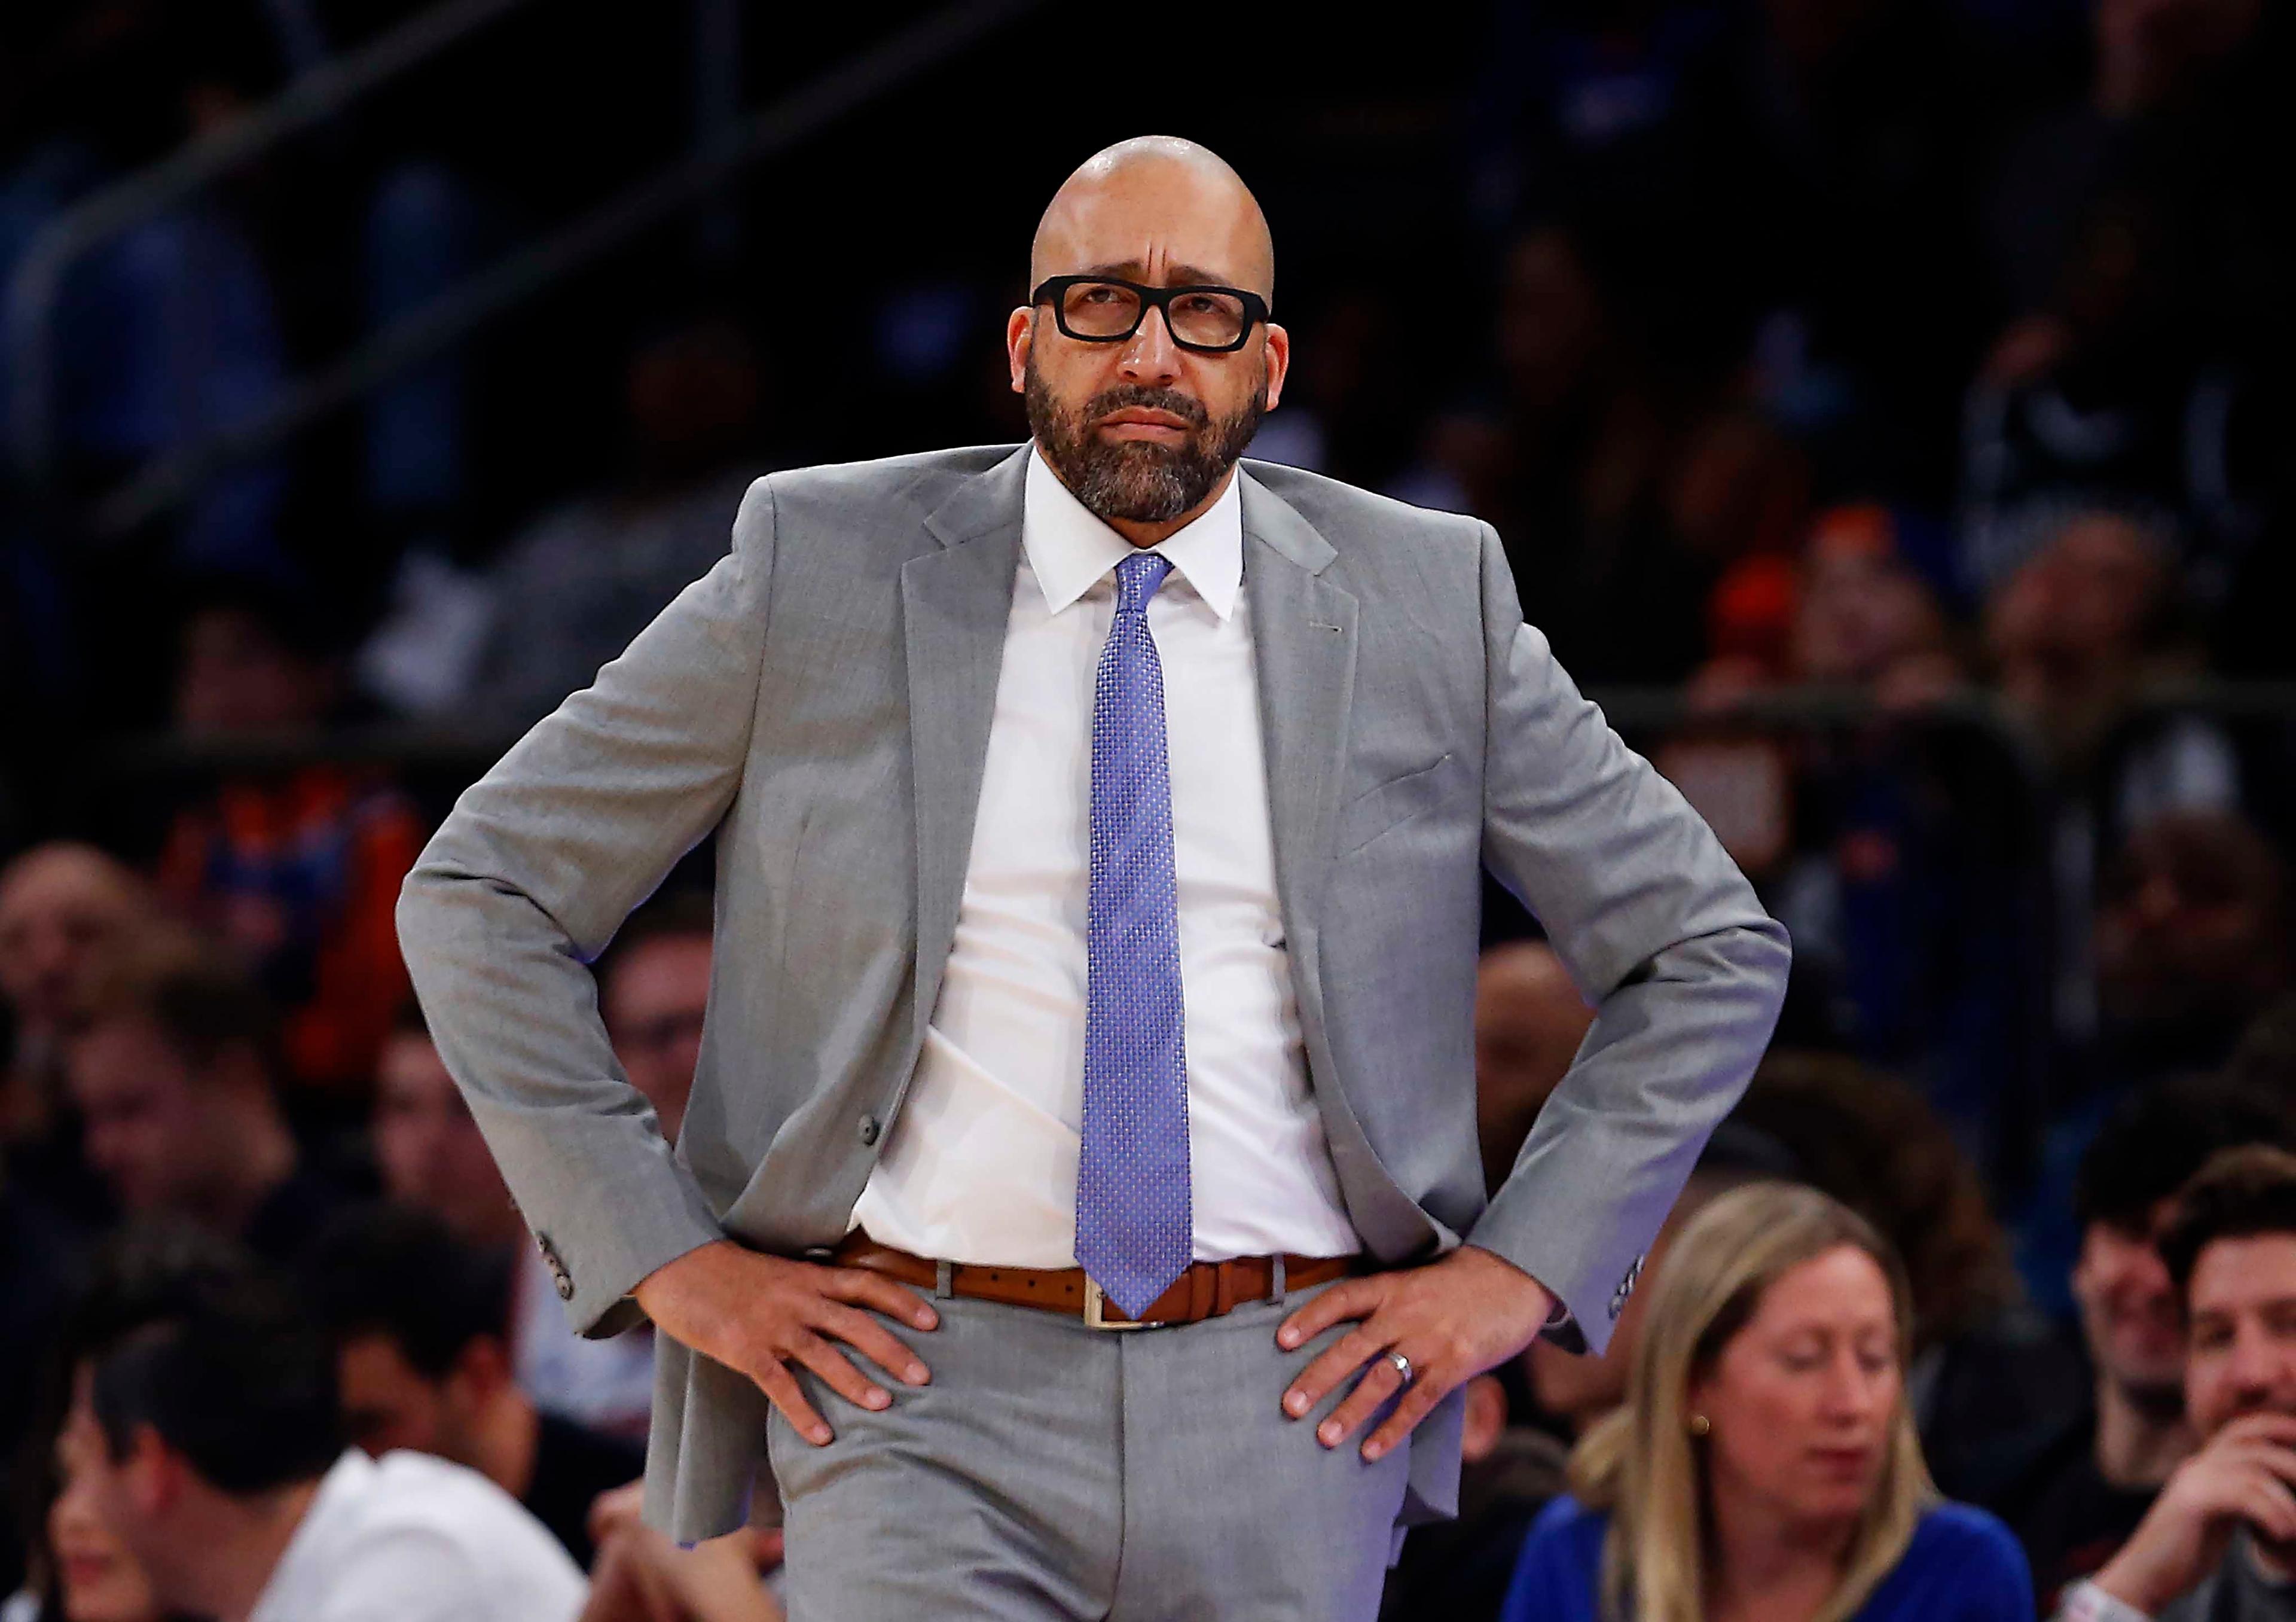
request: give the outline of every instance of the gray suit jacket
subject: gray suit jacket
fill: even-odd
[[[1021,540],[1024,454],[1001,446],[778,473],[751,485],[734,523],[731,553],[463,795],[407,879],[398,918],[406,955],[437,1040],[584,1332],[616,1333],[638,1317],[627,1293],[654,1268],[723,1235],[786,1256],[836,1242],[900,1108],[939,985],[960,905]],[[1788,962],[1787,941],[1702,821],[1577,692],[1522,615],[1496,534],[1479,521],[1422,511],[1296,470],[1250,463],[1241,473],[1246,577],[1257,645],[1278,884],[1310,1073],[1349,1211],[1369,1251],[1399,1264],[1472,1239],[1547,1284],[1598,1348],[1707,1133],[1735,1100],[1773,1028]],[[1500,1192],[1487,1202],[1477,1149],[1471,1028],[1483,863],[1527,902],[1599,1017]],[[715,832],[718,949],[699,1072],[674,1152],[610,1050],[587,965],[682,854]],[[648,1472],[649,1516],[685,1540],[731,1530],[762,1460],[766,1400],[748,1380],[665,1339],[660,1348]],[[1423,1424],[1413,1451],[1414,1514],[1447,1513],[1456,1487],[1457,1404]]]

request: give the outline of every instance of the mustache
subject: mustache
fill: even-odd
[[[1134,408],[1165,411],[1181,418],[1192,427],[1201,428],[1210,422],[1210,413],[1201,402],[1176,390],[1136,385],[1119,385],[1095,395],[1087,401],[1082,414],[1086,424],[1096,424],[1117,411]]]

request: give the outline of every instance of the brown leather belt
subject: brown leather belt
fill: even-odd
[[[1196,1322],[1228,1313],[1239,1305],[1276,1297],[1275,1266],[1281,1262],[1285,1290],[1309,1288],[1363,1270],[1364,1257],[1252,1256],[1215,1263],[1196,1262],[1136,1320],[1125,1316],[1080,1268],[1034,1269],[940,1263],[874,1242],[857,1231],[834,1248],[831,1259],[838,1264],[878,1272],[915,1288],[1009,1305],[1034,1307],[1080,1319],[1091,1329],[1128,1330]]]

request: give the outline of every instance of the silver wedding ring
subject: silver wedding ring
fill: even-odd
[[[1410,1359],[1398,1350],[1390,1350],[1386,1355],[1386,1360],[1396,1371],[1404,1385],[1408,1386],[1414,1379],[1414,1369]]]

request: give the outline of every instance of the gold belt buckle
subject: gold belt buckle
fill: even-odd
[[[1105,1315],[1105,1296],[1102,1288],[1087,1274],[1085,1280],[1085,1302],[1083,1321],[1087,1329],[1108,1331],[1129,1331],[1158,1327],[1154,1324],[1131,1320],[1110,1320]]]

